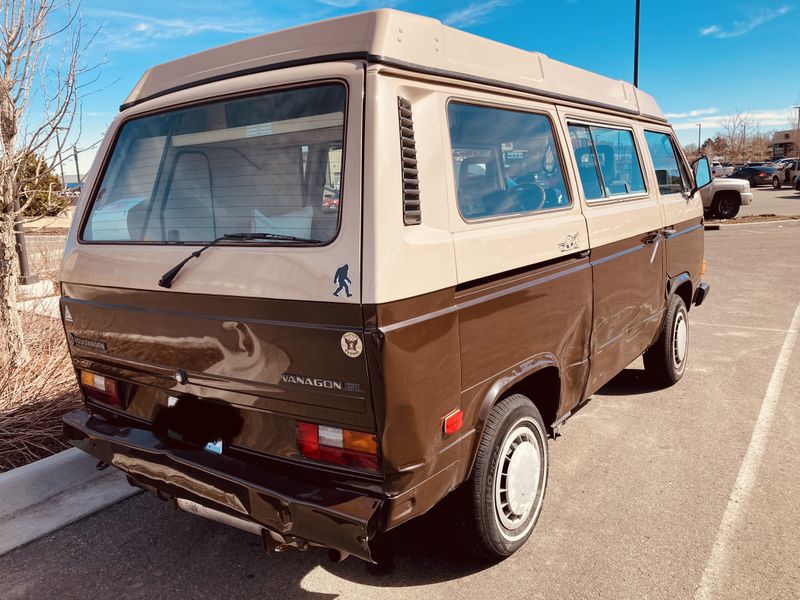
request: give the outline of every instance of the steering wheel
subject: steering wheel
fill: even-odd
[[[512,203],[522,211],[533,211],[542,209],[546,199],[546,194],[544,189],[541,185],[531,182],[524,182],[516,185],[513,189],[509,190],[509,193]]]

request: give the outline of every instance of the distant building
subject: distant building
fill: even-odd
[[[772,154],[774,158],[787,157],[793,157],[800,150],[797,138],[797,132],[793,130],[786,130],[782,131],[777,131],[773,134],[772,147]]]

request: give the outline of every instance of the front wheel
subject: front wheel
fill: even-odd
[[[726,192],[722,191],[716,195],[712,203],[712,211],[716,218],[723,219],[732,219],[738,214],[740,207],[740,197],[734,192]]]
[[[492,410],[485,424],[471,476],[453,495],[456,531],[469,551],[481,557],[496,560],[508,557],[521,547],[530,536],[541,511],[548,477],[548,451],[545,425],[539,412],[530,399],[520,394],[514,394],[500,401]]]
[[[684,374],[688,357],[689,334],[688,323],[688,312],[682,298],[676,294],[671,297],[660,336],[657,340],[644,354],[644,364],[646,373],[655,383],[666,386],[670,386],[678,382]]]

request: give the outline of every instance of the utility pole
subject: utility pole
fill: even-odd
[[[74,146],[73,149],[73,154],[75,165],[76,171],[77,183],[80,184],[81,180],[80,169],[79,171],[78,155],[77,150]]]
[[[19,260],[20,272],[19,283],[22,285],[28,285],[38,283],[40,279],[37,275],[31,274],[28,259],[28,255],[25,236],[23,228],[23,221],[20,209],[19,198],[15,196],[14,201],[14,207],[15,215],[14,220],[15,242],[16,250]]]
[[[55,135],[57,144],[57,154],[61,177],[62,186],[62,190],[66,188],[66,183],[65,179],[63,163],[61,149],[61,145],[58,131],[63,128],[56,127],[55,131]]]
[[[638,87],[639,56],[639,40],[640,18],[640,0],[636,0],[635,5],[635,19],[634,64],[634,72],[633,83],[634,87]]]
[[[700,152],[701,142],[701,137],[702,125],[701,123],[697,123],[698,129],[698,153]]]

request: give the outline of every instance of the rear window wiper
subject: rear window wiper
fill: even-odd
[[[271,233],[235,233],[231,234],[226,234],[207,243],[197,250],[192,253],[174,267],[162,275],[158,282],[159,287],[171,288],[172,282],[183,267],[193,258],[198,258],[204,251],[220,242],[227,241],[262,240],[291,241],[314,243],[320,243],[319,240],[305,238]]]

